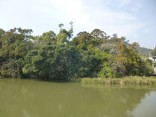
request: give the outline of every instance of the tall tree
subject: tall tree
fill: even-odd
[[[63,24],[59,24],[60,30],[58,34],[57,35],[57,44],[60,44],[58,45],[63,44],[69,43],[70,39],[73,35],[73,22],[70,22],[70,26],[71,26],[69,30],[64,29],[61,27],[65,26]]]
[[[14,28],[9,31],[6,31],[5,34],[2,35],[0,39],[1,39],[0,57],[2,61],[1,62],[0,71],[0,75],[4,77],[23,77],[22,74],[22,69],[21,71],[23,64],[25,55],[26,55],[28,51],[32,48],[32,44],[30,40],[33,37],[29,34],[33,31],[29,29]]]
[[[103,31],[102,31],[99,29],[94,29],[91,33],[92,36],[96,39],[100,38],[101,39],[105,39],[106,38],[107,39],[108,38],[107,34]]]

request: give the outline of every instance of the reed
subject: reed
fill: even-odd
[[[126,77],[122,78],[85,78],[81,79],[81,83],[84,84],[97,84],[112,85],[134,85],[138,86],[142,85],[140,86],[149,85],[156,85],[156,77]]]

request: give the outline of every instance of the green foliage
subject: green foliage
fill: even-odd
[[[82,58],[83,56],[82,60],[81,67],[79,71],[79,75],[80,77],[84,77],[89,76],[90,77],[94,76],[94,78],[99,70],[100,61],[94,54],[96,53],[87,52],[89,51],[83,51],[85,52],[81,52],[82,54]]]
[[[155,47],[152,52],[152,56],[156,56],[156,47]]]
[[[18,73],[18,68],[16,67],[18,67],[16,63],[15,64],[15,60],[11,59],[10,59],[6,61],[1,65],[1,74],[2,76],[7,78],[10,77],[17,77],[19,72]]]
[[[73,45],[80,49],[87,50],[87,46],[88,47],[90,42],[93,37],[87,32],[79,32],[81,33],[77,33],[79,34],[73,39],[71,43],[73,44],[71,45]]]
[[[40,78],[46,80],[70,80],[75,77],[77,77],[77,73],[80,67],[79,65],[80,63],[81,57],[79,51],[75,48],[71,46],[65,45],[61,45],[57,46],[53,45],[46,45],[44,46],[38,50],[33,50],[28,53],[26,57],[26,63],[23,69],[23,71],[27,76],[31,77]]]
[[[59,24],[60,30],[60,31],[57,36],[57,44],[60,44],[58,45],[62,44],[69,43],[70,39],[73,35],[73,22],[71,22],[69,23],[71,27],[70,28],[68,32],[66,29],[62,29],[62,26],[63,28],[64,24]]]
[[[105,79],[101,78],[83,78],[81,81],[83,85],[88,84],[96,84],[109,85],[113,85],[128,86],[155,86],[156,84],[156,78],[152,78],[144,77],[145,78],[141,77],[125,77],[123,78],[109,78]]]
[[[69,30],[63,29],[63,24],[59,24],[60,30],[58,34],[56,34],[52,31],[45,32],[39,36],[31,36],[32,30],[28,29],[15,28],[8,31],[4,31],[3,29],[0,29],[0,77],[11,77],[30,78],[34,78],[46,80],[72,80],[73,78],[84,77],[89,77],[112,78],[116,78],[126,76],[136,75],[139,76],[148,75],[153,72],[152,66],[152,62],[139,54],[137,51],[139,44],[137,43],[129,44],[125,37],[118,37],[117,34],[113,34],[113,36],[108,36],[105,32],[98,29],[94,29],[91,33],[85,32],[81,32],[75,37],[71,40],[73,33],[73,24],[74,23],[70,22],[70,26],[71,26]]]
[[[71,36],[69,32],[64,29],[62,30],[60,30],[59,34],[57,36],[57,44],[61,45],[60,44],[68,43],[70,41],[67,39],[70,39],[70,35]]]
[[[1,40],[0,57],[1,61],[0,62],[0,75],[4,77],[23,77],[22,72],[22,70],[24,58],[27,53],[32,47],[32,42],[31,44],[30,39],[33,37],[29,34],[33,31],[28,29],[15,28],[10,30],[2,34],[0,40]]]

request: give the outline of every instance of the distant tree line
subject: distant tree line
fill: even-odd
[[[139,53],[143,55],[144,56],[149,57],[151,54],[153,50],[148,48],[142,47],[139,46],[137,49]]]
[[[151,56],[156,56],[156,46],[151,53],[153,55]]]
[[[70,26],[71,26],[69,30],[63,28],[63,24],[59,24],[60,30],[58,34],[52,31],[45,32],[39,36],[32,36],[32,30],[30,29],[15,28],[8,31],[4,31],[3,29],[0,29],[0,77],[10,78],[34,78],[46,80],[71,80],[75,78],[92,77],[113,78],[125,76],[131,76],[135,75],[139,76],[148,75],[153,72],[151,60],[146,59],[137,52],[138,43],[129,44],[125,37],[118,37],[117,34],[113,34],[113,36],[109,36],[103,31],[99,29],[95,29],[90,33],[85,31],[83,32],[78,32],[77,36],[73,37],[73,24],[71,21]]]

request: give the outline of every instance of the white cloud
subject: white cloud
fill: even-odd
[[[83,14],[87,14],[88,18],[89,18],[88,20],[89,22],[87,24],[89,28],[93,28],[89,30],[91,31],[95,28],[100,28],[100,29],[105,31],[110,35],[114,33],[118,33],[119,36],[127,36],[132,34],[145,27],[145,24],[142,22],[137,21],[137,17],[127,12],[123,11],[115,11],[117,10],[106,8],[108,7],[103,4],[103,7],[98,7],[101,5],[94,6],[93,2],[89,7],[88,5],[86,9],[85,6],[83,3],[84,6],[80,6],[84,9],[84,11],[81,15],[83,16]],[[132,1],[128,1],[126,2],[127,4]]]
[[[133,1],[131,0],[119,0],[120,4],[123,5],[128,5]]]
[[[141,9],[139,8],[142,8],[144,6],[143,3],[139,2],[136,2],[134,6],[131,8],[133,12],[137,12],[137,11]]]
[[[73,21],[75,26],[79,26],[76,28],[83,29],[87,29],[99,27],[105,28],[107,33],[107,28],[109,32],[116,33],[112,31],[119,29],[117,28],[124,27],[128,22],[131,25],[136,19],[137,18],[127,12],[119,11],[114,11],[114,9],[108,9],[107,4],[109,1],[107,0],[104,2],[101,2],[101,0],[84,2],[83,0],[43,0],[45,1],[39,0],[22,0],[9,1],[10,3],[9,5],[7,0],[6,0],[5,4],[2,9],[1,11],[5,9],[6,13],[3,13],[2,19],[8,21],[9,18],[12,22],[9,25],[13,24],[14,21],[15,25],[20,25],[24,26],[28,25],[32,25],[32,27],[38,23],[38,26],[43,27],[49,27],[48,24],[49,22],[49,25],[53,25],[50,23],[58,23],[57,25],[60,23],[67,23],[71,21]],[[131,2],[131,0],[118,0],[123,4],[127,4]],[[8,5],[7,9],[6,7],[4,8],[5,5]],[[100,7],[102,3],[103,3],[102,6],[104,7]],[[111,4],[113,4],[111,0],[110,2]],[[139,25],[134,25],[137,26]]]
[[[75,19],[77,16],[80,16],[82,11],[81,12],[82,7],[81,9],[82,4],[81,6],[81,1],[77,0],[72,1],[74,0],[64,0],[66,1],[62,0],[51,0],[51,5],[57,8],[61,13],[62,15],[62,13],[66,15],[67,17],[70,16],[70,17]]]
[[[35,32],[35,34],[40,34],[45,31],[52,30],[56,31],[57,33],[59,23],[64,23],[66,27],[70,21],[74,21],[74,30],[75,34],[76,34],[81,31],[87,31],[89,32],[96,28],[101,28],[99,29],[103,30],[110,35],[114,33],[118,33],[119,36],[127,36],[135,34],[140,31],[138,30],[146,29],[147,25],[143,22],[142,21],[138,21],[138,17],[133,14],[132,12],[128,12],[129,8],[135,11],[143,6],[144,5],[139,2],[135,2],[135,5],[131,7],[132,2],[134,5],[134,1],[130,0],[92,0],[94,1],[86,0],[43,0],[13,0],[15,1],[9,0],[2,0],[0,6],[0,16],[1,20],[0,24],[1,28],[8,29],[15,27],[32,28]]]

